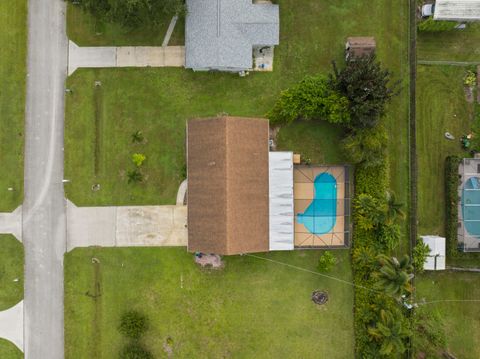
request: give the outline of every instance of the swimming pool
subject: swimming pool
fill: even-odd
[[[309,205],[303,213],[297,213],[297,222],[304,225],[310,233],[318,235],[328,233],[332,230],[336,221],[337,203],[337,183],[335,178],[329,173],[322,173],[317,175],[314,181],[314,197]]]
[[[480,236],[480,178],[476,177],[471,177],[465,182],[462,193],[462,215],[464,223],[465,228],[470,235],[475,236]]]

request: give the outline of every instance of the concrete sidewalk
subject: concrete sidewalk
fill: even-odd
[[[0,234],[12,234],[20,241],[22,241],[22,206],[18,206],[13,212],[9,213],[0,213]]]
[[[0,338],[6,339],[14,344],[23,352],[24,350],[24,339],[23,332],[24,328],[23,323],[24,313],[23,300],[10,309],[4,311],[0,311]]]
[[[77,207],[71,202],[67,200],[67,251],[80,247],[96,246],[109,247],[152,246],[187,246],[187,206],[138,206],[104,207]]]
[[[73,42],[69,40],[68,75],[72,75],[77,68],[99,68],[122,67],[185,67],[185,50],[184,46],[149,47],[145,46],[111,47],[80,47]]]

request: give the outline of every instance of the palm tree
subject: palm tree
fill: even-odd
[[[375,325],[368,328],[368,334],[373,338],[380,343],[380,350],[379,354],[383,356],[396,357],[400,354],[404,353],[405,351],[404,339],[410,335],[410,331],[406,328],[399,312],[395,310],[395,315],[382,309],[380,312],[380,316],[379,321],[376,322]]]
[[[138,170],[134,169],[136,170],[128,171],[127,173],[128,181],[129,185],[131,183],[136,183],[141,182],[143,181],[143,177],[142,173]]]
[[[405,219],[405,213],[403,210],[404,204],[402,203],[397,202],[396,199],[395,193],[391,192],[388,192],[386,198],[387,196],[387,220],[391,222],[394,222],[397,218],[404,219]]]
[[[132,141],[134,143],[140,143],[144,141],[144,137],[142,132],[138,130],[131,135]]]
[[[380,270],[376,274],[378,281],[378,286],[388,294],[399,300],[404,293],[410,293],[414,290],[410,280],[414,277],[413,270],[413,266],[409,257],[406,255],[399,261],[394,257],[388,257],[384,255],[378,256],[378,260],[381,266]]]

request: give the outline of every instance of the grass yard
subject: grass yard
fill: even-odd
[[[0,338],[0,358],[5,359],[20,359],[24,358],[24,356],[22,352],[13,344],[6,340]]]
[[[0,77],[2,81],[0,95],[0,161],[2,165],[2,174],[0,178],[0,212],[13,210],[22,203],[23,195],[23,154],[24,132],[25,87],[26,71],[26,36],[27,1],[23,0],[0,1],[0,46],[1,50],[0,61]]]
[[[10,308],[19,302],[23,297],[23,283],[24,257],[23,244],[11,235],[0,234],[0,311]]]
[[[224,357],[250,358],[254,357],[269,358],[353,358],[353,288],[349,285],[290,267],[248,256],[224,257],[225,268],[217,271],[201,269],[194,264],[192,254],[186,253],[185,248],[131,248],[97,249],[75,249],[65,256],[65,318],[66,358],[116,358],[125,341],[117,329],[123,311],[137,309],[149,317],[150,327],[143,341],[156,358],[166,357],[164,345],[169,337],[172,341],[173,357],[217,358]],[[321,251],[293,251],[262,254],[260,256],[315,272]],[[339,263],[330,275],[351,281],[351,271],[348,251],[334,251]],[[326,290],[329,295],[329,302],[322,308],[314,304],[310,297],[314,290]],[[92,257],[98,258],[100,264],[92,264]]]
[[[457,30],[442,32],[418,32],[417,55],[418,60],[441,61],[469,61],[480,62],[480,49],[478,45],[480,38],[480,23],[469,23],[466,30]]]
[[[143,27],[132,30],[127,30],[114,23],[97,21],[90,13],[84,11],[79,7],[68,2],[67,11],[67,21],[68,25],[67,32],[68,38],[80,46],[161,46],[171,20],[171,16],[167,16],[153,28],[147,27]],[[184,18],[178,20],[169,42],[169,45],[184,45]]]
[[[23,299],[23,285],[24,255],[23,246],[15,237],[8,235],[0,234],[0,312],[13,306]],[[23,354],[11,343],[0,338],[0,358],[5,359],[12,359],[23,358]]]
[[[480,311],[478,308],[478,303],[472,302],[442,302],[429,304],[420,308],[432,312],[437,312],[442,319],[448,349],[456,358],[469,359],[475,359],[480,357],[480,348],[478,345],[478,338],[480,335]],[[480,276],[476,273],[444,272],[422,274],[416,281],[417,301],[420,302],[424,299],[427,301],[444,300],[457,300],[480,299]]]
[[[444,166],[445,158],[449,155],[469,155],[462,148],[459,140],[462,135],[469,133],[473,121],[474,105],[466,102],[463,85],[463,79],[466,69],[462,67],[450,66],[419,66],[417,76],[417,127],[418,179],[418,217],[420,234],[444,234],[445,208],[445,199]],[[448,140],[443,136],[447,131],[455,136],[455,140]]]
[[[408,177],[407,135],[408,121],[408,104],[407,21],[408,4],[400,2],[389,4],[382,0],[365,3],[349,0],[342,3],[310,1],[304,2],[299,6],[295,0],[280,0],[281,28],[280,46],[276,47],[273,73],[255,73],[244,79],[232,74],[212,73],[196,73],[182,69],[165,68],[133,69],[78,70],[68,81],[68,87],[75,91],[67,97],[66,120],[65,167],[66,177],[72,181],[66,186],[66,196],[78,205],[173,204],[184,171],[185,163],[185,123],[189,118],[211,116],[223,113],[241,116],[263,116],[272,106],[281,90],[300,80],[304,75],[330,72],[332,59],[343,62],[344,41],[347,36],[374,35],[377,41],[379,59],[394,73],[394,78],[404,80],[402,93],[394,99],[388,110],[387,125],[390,135],[390,152],[393,188],[401,202],[407,203]],[[344,162],[338,144],[342,134],[338,128],[324,123],[297,123],[281,130],[279,137],[279,149],[297,150],[315,162],[326,163]],[[130,157],[136,151],[148,156],[143,170],[147,180],[141,184],[127,184],[126,173],[134,168]],[[75,38],[79,44],[91,43],[91,31],[76,25],[70,13],[68,20],[69,33],[78,32]],[[145,144],[131,144],[131,134],[138,130],[142,131],[146,139]],[[102,81],[101,102],[96,96],[95,81]],[[99,183],[100,191],[92,192],[92,185]],[[128,42],[134,43],[133,35]],[[117,29],[115,36],[122,33]],[[99,136],[94,135],[101,128]],[[95,162],[98,170],[95,175]]]

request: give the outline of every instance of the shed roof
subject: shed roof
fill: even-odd
[[[348,37],[346,46],[349,53],[355,57],[360,57],[370,55],[375,52],[376,46],[376,42],[374,37]]]
[[[252,0],[187,0],[186,33],[185,45],[186,53],[186,67],[196,69],[214,69],[237,70],[253,68],[252,49],[255,44],[259,46],[266,45],[270,46],[279,44],[279,5],[267,4],[252,4]]]
[[[427,244],[430,249],[430,252],[424,265],[424,270],[445,270],[446,266],[445,253],[446,255],[445,244],[445,238],[434,235],[430,235],[426,236],[421,237],[424,243]]]
[[[434,14],[433,18],[436,20],[442,20],[465,21],[480,20],[480,0],[436,0],[435,5]]]
[[[194,120],[189,121],[187,126],[188,210],[188,250],[192,252],[212,253],[226,255],[269,251],[269,151],[268,147],[269,125],[267,120],[232,117],[219,118]]]

